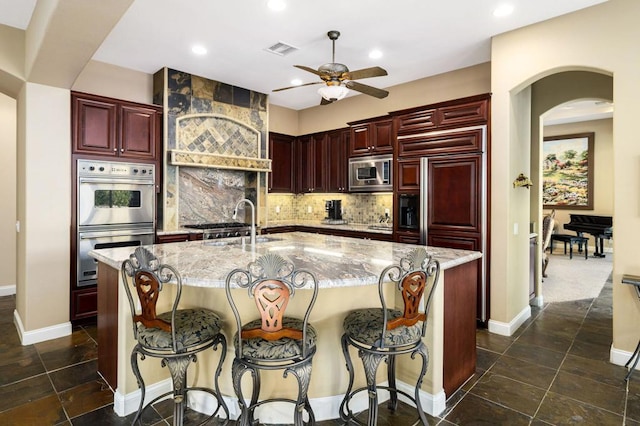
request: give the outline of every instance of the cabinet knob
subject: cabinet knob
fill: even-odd
[[[116,152],[117,152],[117,148],[114,148],[113,151]]]
[[[124,148],[121,148],[120,151],[122,154],[124,152]]]

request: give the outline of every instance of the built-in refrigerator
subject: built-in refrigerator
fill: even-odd
[[[487,180],[486,125],[452,130],[451,134],[463,132],[480,132],[482,143],[478,144],[477,152],[456,153],[421,157],[420,164],[420,195],[418,208],[421,243],[430,246],[479,251],[485,254],[480,260],[478,275],[477,306],[477,317],[479,322],[486,323],[488,318],[487,261],[487,211],[488,207]],[[446,130],[441,133],[446,136]]]

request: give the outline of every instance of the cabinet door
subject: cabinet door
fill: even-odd
[[[155,159],[157,146],[160,139],[158,132],[159,127],[158,123],[159,117],[156,109],[142,107],[138,106],[123,104],[120,109],[120,120],[121,130],[119,151],[119,155],[123,157],[142,159]]]
[[[313,149],[313,140],[310,135],[308,135],[299,137],[296,141],[297,150],[296,151],[296,188],[298,193],[308,193],[313,191],[314,183],[315,164],[312,160]]]
[[[391,119],[372,122],[373,144],[373,153],[376,154],[393,153],[393,139],[394,135],[393,130],[393,120]]]
[[[482,227],[482,196],[483,192],[482,183],[482,154],[471,154],[428,158],[427,205],[428,230],[458,231],[481,233]]]
[[[399,160],[397,163],[397,173],[398,191],[416,191],[420,189],[420,159],[413,159],[411,160]]]
[[[326,192],[328,175],[327,166],[327,158],[326,145],[327,135],[325,132],[312,135],[312,157],[309,161],[313,163],[313,173],[312,171],[313,179],[312,192]]]
[[[348,136],[350,132],[342,130],[329,132],[327,139],[327,166],[324,171],[328,173],[326,192],[347,192],[347,166],[348,168],[347,152]]]
[[[269,174],[269,192],[280,193],[289,193],[294,192],[294,137],[286,135],[274,133],[270,133],[269,138],[269,152],[272,163],[272,170]]]
[[[355,125],[351,127],[350,142],[350,156],[365,155],[370,154],[372,149],[370,141],[371,137],[371,129],[369,123],[364,123],[366,124]]]
[[[489,111],[487,98],[477,101],[469,102],[456,105],[444,106],[438,108],[439,124],[442,127],[446,126],[459,127],[465,125],[482,124],[488,122],[488,113]]]
[[[81,97],[72,93],[72,127],[73,149],[74,153],[89,154],[107,156],[118,156],[117,147],[117,104],[103,100]]]

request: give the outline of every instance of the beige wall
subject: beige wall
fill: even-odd
[[[24,54],[25,40],[24,31],[4,25],[0,25],[0,92],[15,98],[20,90],[22,80],[24,79]]]
[[[16,100],[0,93],[0,149],[2,153],[0,157],[0,198],[2,202],[2,208],[0,208],[0,245],[0,282],[0,290],[5,286],[16,286],[16,230],[15,226],[16,218],[16,116]],[[11,293],[11,289],[6,289]]]
[[[21,226],[18,236],[18,280],[16,306],[26,331],[69,322],[69,304],[70,284],[69,280],[70,250],[71,194],[70,91],[27,82],[19,94],[17,184],[18,191],[17,216]]]
[[[359,95],[347,98],[333,104],[314,107],[299,111],[297,125],[285,127],[283,124],[296,117],[288,109],[279,107],[270,109],[269,130],[294,136],[346,127],[348,122],[385,115],[390,112],[418,106],[490,92],[490,63],[484,63],[478,65],[418,80],[408,83],[387,88],[390,93],[388,97],[383,99],[378,99],[365,95]],[[297,133],[291,133],[283,129],[293,131],[297,126]]]
[[[638,334],[636,325],[640,319],[640,302],[631,288],[620,284],[621,274],[640,274],[636,245],[640,235],[640,168],[638,162],[640,146],[637,142],[637,100],[640,96],[640,86],[636,83],[640,65],[639,57],[628,53],[637,51],[635,40],[640,37],[640,28],[637,24],[637,18],[640,14],[640,2],[633,0],[610,0],[605,3],[554,19],[495,37],[492,43],[492,175],[491,179],[492,195],[492,319],[508,323],[514,319],[510,312],[519,312],[525,308],[521,301],[508,298],[514,289],[522,285],[523,270],[528,267],[528,259],[512,255],[522,251],[520,246],[527,243],[509,235],[514,223],[527,223],[529,216],[529,202],[518,203],[517,189],[510,188],[510,182],[517,174],[521,164],[515,160],[505,163],[499,161],[505,154],[514,159],[513,152],[523,145],[516,128],[518,112],[513,101],[521,91],[537,80],[553,73],[572,69],[587,70],[614,75],[615,116],[613,122],[613,178],[614,220],[617,228],[625,231],[616,234],[614,242],[614,328],[613,349],[631,351],[637,342]]]
[[[96,61],[90,61],[77,78],[71,89],[76,91],[104,96],[141,103],[152,104],[153,82],[153,75],[108,64]]]

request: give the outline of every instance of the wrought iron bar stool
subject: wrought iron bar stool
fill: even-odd
[[[234,335],[235,355],[232,366],[233,385],[241,411],[238,425],[245,426],[257,424],[254,414],[255,409],[264,404],[272,402],[286,402],[295,404],[294,417],[294,425],[300,426],[304,425],[304,412],[307,412],[308,424],[315,424],[315,417],[307,396],[312,367],[312,359],[316,351],[317,332],[309,323],[309,318],[317,297],[318,288],[315,276],[310,272],[301,269],[297,270],[290,261],[275,253],[268,253],[251,262],[246,269],[235,269],[228,274],[225,286],[228,299],[236,320],[236,334]],[[259,401],[261,382],[261,370],[283,370],[284,379],[291,373],[298,380],[298,398],[270,398]],[[246,297],[254,299],[260,318],[244,323],[236,303],[239,293],[238,289],[246,291]],[[310,292],[303,319],[286,316],[285,311],[289,302],[295,295],[297,289]],[[241,384],[242,377],[247,372],[251,373],[252,381],[251,398],[249,404],[245,401]]]
[[[378,389],[387,389],[391,395],[387,406],[393,411],[397,408],[398,394],[403,395],[415,404],[420,420],[424,426],[428,424],[420,402],[419,391],[428,366],[428,349],[423,342],[426,330],[427,318],[432,298],[439,278],[440,266],[438,261],[434,259],[422,247],[413,250],[397,264],[386,267],[379,277],[378,288],[381,307],[360,309],[350,312],[346,317],[343,324],[342,348],[349,376],[349,384],[340,408],[340,416],[343,421],[365,424],[358,420],[349,405],[353,397],[360,392],[368,391],[368,414],[367,425],[376,426],[378,417]],[[422,360],[422,366],[415,385],[414,396],[396,387],[396,356],[409,353],[414,360],[418,354]],[[350,345],[356,348],[364,366],[367,386],[353,390],[354,378],[354,369],[349,352]],[[403,311],[393,308],[394,301],[385,299],[385,287],[390,285],[396,287],[394,294],[401,294],[404,307]],[[388,386],[376,385],[376,373],[380,364],[385,359],[387,364]],[[424,294],[424,308],[420,307]]]
[[[142,414],[145,409],[157,401],[171,395],[174,401],[173,425],[182,425],[187,404],[187,393],[193,391],[206,392],[214,396],[217,402],[215,410],[205,422],[224,411],[224,423],[229,420],[229,411],[220,393],[218,380],[226,354],[226,340],[221,331],[222,321],[218,315],[211,310],[198,308],[190,309],[178,309],[182,290],[182,282],[180,274],[171,266],[159,263],[158,259],[146,248],[138,247],[122,265],[121,273],[133,317],[133,332],[137,342],[131,353],[131,366],[141,392],[140,404],[132,424],[142,423]],[[169,368],[173,383],[173,389],[155,398],[146,405],[144,404],[146,388],[138,366],[138,357],[143,360],[148,356],[161,359],[161,365]],[[217,349],[221,345],[220,357],[214,377],[215,390],[202,387],[189,387],[187,381],[187,368],[191,362],[197,362],[197,354],[209,348]],[[171,311],[156,315],[156,305],[165,284],[170,282],[176,284]],[[136,309],[132,292],[130,287],[134,287],[140,304],[140,310]]]

